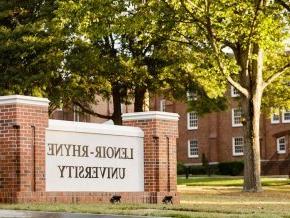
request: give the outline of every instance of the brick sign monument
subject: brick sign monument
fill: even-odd
[[[121,198],[121,202],[138,203],[160,203],[167,199],[172,199],[173,203],[180,203],[176,188],[176,139],[178,135],[178,115],[173,113],[159,112],[151,112],[129,113],[123,115],[123,126],[52,120],[48,120],[48,99],[23,96],[0,96],[0,202],[6,203],[19,202],[46,202],[79,203],[109,202],[116,198]]]

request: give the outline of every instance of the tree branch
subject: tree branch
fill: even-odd
[[[282,0],[275,0],[275,2],[276,2],[282,6],[289,12],[290,12],[290,5],[288,5]]]
[[[245,96],[248,97],[249,95],[248,90],[244,88],[241,84],[233,80],[231,76],[227,76],[226,78],[229,83],[241,93]]]
[[[275,80],[278,78],[288,70],[286,69],[290,69],[290,62],[284,66],[277,71],[271,76],[263,83],[263,89],[264,89]]]
[[[186,12],[190,14],[190,15],[193,20],[194,23],[195,21],[197,26],[198,25],[200,29],[204,29],[204,28],[206,25],[207,24],[203,22],[195,16],[195,14],[189,10],[184,2],[184,0],[180,0],[182,6],[185,10]]]
[[[79,102],[77,101],[73,101],[74,104],[78,106],[82,109],[82,111],[86,113],[94,116],[97,117],[104,119],[112,119],[112,116],[107,115],[103,115],[91,110],[92,109],[87,108]]]
[[[246,89],[240,84],[232,79],[230,75],[227,75],[226,68],[220,59],[220,55],[221,55],[216,42],[215,37],[212,26],[210,18],[208,15],[209,13],[209,3],[210,2],[206,1],[206,14],[207,21],[206,26],[208,33],[208,39],[210,43],[211,44],[218,63],[219,68],[223,75],[225,75],[229,83],[234,87],[242,94],[247,97],[249,96],[249,93],[247,89]]]

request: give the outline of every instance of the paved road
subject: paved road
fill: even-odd
[[[9,210],[0,210],[0,218],[143,218],[145,217],[129,216],[125,216],[105,215],[97,215],[90,214],[70,213],[64,213],[44,212],[37,212],[27,211]]]

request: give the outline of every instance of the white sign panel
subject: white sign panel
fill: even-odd
[[[114,125],[98,124],[78,123],[66,121],[56,121],[50,120],[49,127],[46,132],[46,191],[93,192],[133,192],[144,191],[144,165],[143,142],[143,132],[139,128],[115,126]]]

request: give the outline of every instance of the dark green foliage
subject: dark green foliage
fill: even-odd
[[[0,86],[0,95],[8,94],[45,95],[46,86],[52,75],[51,71],[56,71],[56,68],[62,59],[59,55],[57,47],[61,47],[57,40],[53,40],[50,36],[50,26],[45,24],[53,18],[53,11],[55,8],[55,1],[53,0],[42,1],[32,0],[33,1],[27,0],[20,1],[13,0],[9,1],[0,1],[0,8],[0,75],[1,79]]]
[[[189,173],[192,175],[205,175],[206,173],[206,168],[204,166],[200,165],[196,165],[194,166],[190,166],[189,169]]]
[[[178,163],[177,166],[177,174],[180,175],[187,175],[185,174],[192,175],[205,175],[206,173],[207,172],[205,167],[201,165],[187,166],[183,165],[182,163]]]
[[[241,161],[233,161],[231,162],[222,162],[218,164],[206,164],[200,165],[186,166],[182,163],[180,161],[177,165],[177,174],[180,175],[185,175],[188,173],[189,176],[194,175],[224,175],[237,176],[242,174],[244,167],[244,163]],[[206,163],[206,156],[204,159],[204,163]]]
[[[240,161],[234,161],[230,162],[222,162],[218,164],[219,172],[222,175],[229,175],[234,176],[241,175],[243,171],[244,167],[244,163]]]
[[[177,174],[180,175],[185,175],[186,173],[186,167],[182,162],[178,162],[177,165]]]

